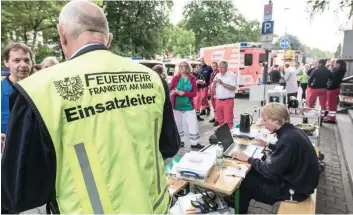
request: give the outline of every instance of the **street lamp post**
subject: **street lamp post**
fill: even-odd
[[[285,25],[285,37],[287,34],[287,20],[286,18]],[[290,10],[290,8],[284,8],[285,14],[286,12],[286,10]]]

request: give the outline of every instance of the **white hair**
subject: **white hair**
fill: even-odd
[[[88,31],[91,32],[98,32],[108,36],[109,32],[108,22],[104,13],[102,9],[96,5],[86,0],[72,0],[63,7],[60,13],[59,18],[59,24],[63,26],[64,31],[68,33],[69,36],[73,39],[77,39],[81,33]],[[96,13],[91,13],[94,11]],[[90,10],[90,13],[87,11]]]
[[[218,65],[222,64],[223,65],[228,69],[228,62],[225,60],[221,60],[218,64]]]
[[[50,57],[46,57],[42,62],[41,64],[42,64],[46,61],[49,61],[53,63],[53,64],[57,64],[60,62],[55,58],[57,57],[51,56]]]

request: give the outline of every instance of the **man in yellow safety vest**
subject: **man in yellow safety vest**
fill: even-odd
[[[59,17],[58,30],[63,51],[67,61],[45,69],[14,85],[15,90],[13,96],[12,107],[1,168],[2,176],[2,212],[20,212],[46,204],[52,213],[99,214],[115,214],[119,213],[134,214],[162,214],[169,212],[169,197],[163,159],[174,156],[180,148],[180,140],[175,123],[167,86],[155,72],[144,66],[127,60],[108,51],[112,39],[106,18],[101,8],[89,1],[76,0],[70,2],[63,7]]]

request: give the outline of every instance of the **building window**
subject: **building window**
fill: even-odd
[[[251,66],[253,63],[253,55],[251,54],[245,54],[244,57],[244,66]]]

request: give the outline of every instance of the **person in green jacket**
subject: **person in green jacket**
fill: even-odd
[[[302,89],[302,99],[306,99],[306,92],[308,84],[309,76],[307,74],[308,68],[309,70],[309,66],[307,63],[304,68],[300,71],[302,71],[300,76],[299,76],[298,80],[300,83],[300,85]]]

